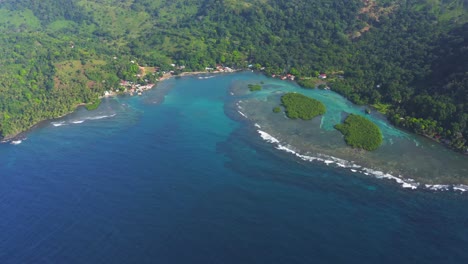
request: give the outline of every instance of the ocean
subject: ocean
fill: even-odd
[[[383,150],[372,155],[356,153],[353,165],[366,166],[375,171],[382,167],[382,175],[395,175],[395,164],[389,159],[410,151],[417,151],[428,157],[437,157],[434,151],[424,154],[427,149],[444,153],[450,174],[428,176],[406,174],[401,179],[414,179],[409,188],[393,179],[369,173],[351,171],[354,167],[340,166],[342,160],[350,161],[340,138],[335,138],[327,127],[327,119],[288,125],[283,117],[272,113],[271,108],[281,89],[298,89],[291,83],[286,84],[252,73],[184,77],[165,81],[141,96],[123,96],[105,99],[96,111],[88,111],[82,108],[63,118],[44,122],[25,134],[21,141],[0,145],[0,263],[309,263],[468,263],[468,193],[452,187],[465,186],[466,157],[448,154],[437,146],[389,126],[380,116],[373,116],[385,129]],[[309,136],[300,134],[312,123],[320,136],[318,142],[304,143]],[[263,82],[264,88],[259,94],[247,93],[246,84]],[[332,92],[319,91],[315,96],[323,96],[342,103]],[[425,158],[416,172],[428,169]],[[412,150],[399,139],[415,143]],[[268,106],[268,112],[259,110],[263,103]],[[278,150],[279,145],[287,146],[288,151]],[[267,141],[259,131],[272,137]],[[401,152],[391,154],[392,146]],[[439,172],[445,169],[436,164]],[[316,158],[303,159],[300,155]],[[295,132],[282,127],[294,128]]]

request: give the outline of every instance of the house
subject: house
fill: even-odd
[[[221,64],[217,64],[216,67],[217,70],[219,71],[223,70],[223,66]]]
[[[324,73],[322,73],[317,77],[320,79],[326,79],[327,77],[328,76]]]

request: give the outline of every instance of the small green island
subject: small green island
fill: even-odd
[[[248,87],[251,92],[258,91],[260,91],[262,88],[260,84],[249,84]]]
[[[283,106],[285,107],[285,111],[288,118],[295,119],[299,118],[305,120],[309,120],[319,115],[323,115],[326,111],[325,105],[319,101],[308,97],[298,93],[287,93],[281,97],[281,101]]]
[[[279,106],[277,106],[273,108],[273,112],[276,113],[280,113],[281,111],[281,107]]]
[[[334,127],[341,132],[344,136],[347,144],[355,148],[359,148],[371,151],[377,149],[381,144],[383,140],[382,138],[382,134],[378,126],[366,118],[359,115],[351,114],[345,119],[344,124],[338,124]]]

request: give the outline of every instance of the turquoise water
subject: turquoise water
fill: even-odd
[[[468,227],[467,195],[461,192],[436,192],[421,188],[414,190],[402,188],[399,184],[321,162],[309,162],[283,151],[261,138],[254,123],[238,114],[237,101],[249,102],[249,93],[241,94],[241,84],[264,78],[250,73],[239,73],[200,80],[196,77],[168,80],[140,97],[122,97],[105,99],[97,111],[89,112],[83,109],[61,119],[45,122],[26,134],[27,138],[17,145],[0,144],[0,211],[0,263],[313,263],[376,263],[464,263],[468,261]],[[261,102],[275,104],[274,95],[271,99],[255,98]],[[266,131],[269,123],[260,124]],[[252,118],[259,112],[252,111]]]
[[[394,127],[380,113],[364,114],[365,107],[354,105],[341,96],[329,90],[305,89],[298,87],[295,83],[282,81],[261,76],[246,81],[239,81],[231,86],[231,93],[237,102],[235,107],[262,131],[280,142],[279,148],[295,154],[302,159],[320,161],[340,167],[344,167],[366,175],[372,175],[393,180],[408,188],[451,189],[455,186],[456,189],[468,189],[468,162],[467,158],[423,137],[407,133]],[[371,120],[379,126],[383,134],[384,142],[378,150],[371,152],[355,150],[346,146],[341,134],[333,128],[335,124],[341,123],[349,113],[361,115]],[[273,107],[280,105],[280,96],[287,92],[299,92],[323,102],[327,108],[326,114],[311,121],[289,120],[284,114],[276,114],[272,112]],[[263,83],[263,90],[259,92],[249,92],[245,87],[250,83]]]

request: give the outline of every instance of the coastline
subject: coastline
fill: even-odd
[[[174,74],[171,72],[164,73],[154,84],[150,84],[138,92],[136,92],[139,96],[144,91],[150,90],[156,87],[158,83],[172,78],[193,76],[205,74],[214,74],[216,75],[224,73],[233,73],[248,70],[250,71],[252,69],[235,69],[227,68],[230,70],[199,71],[189,72],[191,71],[183,72],[179,74]],[[2,138],[1,139],[0,143],[9,143],[27,138],[24,135],[29,131],[44,122],[61,118],[70,114],[74,112],[80,106],[85,106],[87,103],[79,103],[75,106],[74,110],[59,116],[52,118],[42,120],[37,122],[27,129],[19,132],[13,135],[8,135]],[[459,151],[452,147],[448,144],[427,135],[418,133],[408,130],[403,127],[398,126],[394,125],[400,129],[409,133],[423,136],[428,139],[454,152],[464,154],[462,155],[468,156],[468,152]],[[118,96],[121,95],[133,95],[134,91],[130,91],[127,89],[122,92],[109,91],[105,91],[104,95],[99,96],[99,99]],[[302,88],[296,79],[281,78],[281,80],[290,81],[295,83]]]
[[[354,172],[367,175],[373,175],[379,178],[386,178],[394,181],[406,188],[415,189],[452,189],[456,188],[460,190],[468,191],[467,185],[466,181],[449,182],[443,181],[437,182],[421,181],[410,172],[388,167],[382,167],[380,163],[366,163],[365,157],[359,157],[362,158],[344,156],[339,153],[323,150],[321,145],[306,149],[293,146],[308,146],[309,142],[313,146],[315,138],[303,145],[298,138],[293,138],[289,132],[282,135],[274,132],[277,130],[271,130],[272,126],[266,125],[269,123],[259,122],[253,119],[257,131],[263,140],[273,137],[274,148],[293,154],[302,160],[307,161],[317,161],[322,162],[327,165],[346,168]],[[57,118],[49,119],[39,122],[25,132],[20,133],[5,143],[16,145],[23,143],[32,129],[42,129],[54,126],[61,126],[64,122],[71,125],[70,118],[61,119]],[[184,79],[201,84],[204,79],[215,77],[213,72],[187,72],[180,75],[166,75],[163,81],[168,80],[174,77],[191,77]],[[251,115],[248,111],[255,108],[245,106],[239,109],[239,114],[246,118],[257,115]],[[161,92],[166,95],[166,87],[171,86],[173,82],[164,83],[159,86],[160,90],[154,92],[157,94]],[[231,86],[244,91],[248,82],[241,78],[238,85]],[[87,116],[97,114],[83,112],[84,108],[76,108],[75,112],[80,112]],[[122,92],[114,95],[125,95],[117,98],[130,98],[130,96]],[[327,137],[321,142],[334,143],[333,139]],[[265,78],[244,72],[254,80],[257,78]],[[297,90],[292,83],[286,86],[290,89]],[[104,100],[104,105],[115,100],[111,98],[110,100]],[[245,108],[247,117],[240,110]],[[361,169],[359,169],[353,165],[365,166]],[[267,108],[266,112],[270,113],[271,106]],[[132,98],[136,101],[144,100],[139,98]],[[76,106],[83,106],[83,104],[79,104]],[[295,126],[285,126],[293,128]],[[265,109],[264,106],[259,109]],[[84,120],[88,120],[85,116]],[[243,103],[245,98],[242,98]],[[62,117],[67,115],[60,115]],[[390,160],[397,160],[392,158]],[[236,77],[231,77],[237,79]]]
[[[27,138],[26,135],[28,132],[46,122],[55,120],[66,116],[75,112],[78,107],[82,106],[86,106],[86,103],[81,102],[81,103],[76,104],[74,110],[56,117],[41,120],[35,123],[27,129],[11,135],[7,135],[0,140],[0,144],[8,144],[6,143],[14,144],[19,141],[25,140]],[[241,71],[244,69],[237,69],[229,72],[219,71],[205,71],[187,72],[183,72],[179,74],[175,75],[171,73],[166,73],[161,76],[156,83],[152,84],[150,88],[144,89],[146,91],[156,88],[158,83],[168,80],[173,78],[182,77],[194,76],[204,74],[211,74],[232,73]],[[99,96],[99,99],[113,97],[121,95],[131,94],[131,92],[127,91],[122,92],[106,91],[104,95]]]

